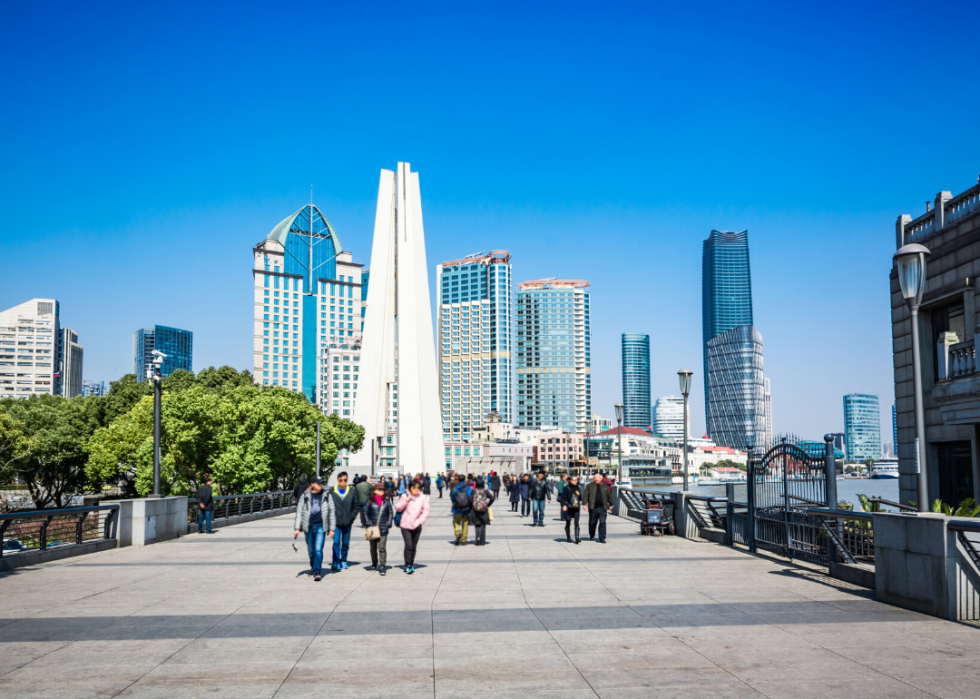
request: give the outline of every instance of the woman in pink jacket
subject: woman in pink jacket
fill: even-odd
[[[430,509],[428,496],[421,493],[422,484],[420,480],[416,479],[410,483],[407,493],[401,496],[396,506],[396,511],[401,513],[400,526],[405,544],[404,552],[406,573],[411,574],[415,572],[414,564],[416,551],[423,525],[428,518]]]

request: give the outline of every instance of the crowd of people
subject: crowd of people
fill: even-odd
[[[535,474],[501,475],[494,472],[485,475],[437,475],[434,480],[426,474],[391,476],[370,482],[367,476],[356,474],[351,484],[346,472],[339,473],[333,488],[326,490],[323,478],[303,476],[293,492],[297,502],[294,529],[294,540],[304,534],[310,561],[310,572],[316,582],[322,579],[325,541],[332,540],[330,571],[338,572],[348,569],[348,555],[353,524],[359,520],[370,547],[371,569],[384,576],[387,570],[387,540],[392,527],[400,528],[404,544],[404,572],[413,575],[418,544],[423,527],[430,514],[430,497],[434,485],[441,499],[445,490],[450,498],[455,546],[467,546],[470,525],[473,525],[475,546],[485,546],[487,528],[493,520],[493,507],[503,488],[511,505],[510,511],[533,519],[530,526],[545,527],[545,507],[556,496],[568,543],[581,544],[580,517],[583,511],[588,513],[589,539],[606,543],[606,517],[613,507],[611,481],[597,472],[583,489],[578,476],[563,475],[553,483],[542,470]]]

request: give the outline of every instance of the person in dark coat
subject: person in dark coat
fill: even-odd
[[[598,528],[599,543],[606,543],[606,521],[607,513],[611,512],[613,504],[611,489],[604,481],[602,474],[596,472],[592,483],[588,484],[583,494],[582,506],[589,511],[589,526],[590,540],[594,540]]]
[[[575,544],[579,544],[581,540],[580,535],[580,517],[582,502],[582,493],[578,475],[573,475],[567,481],[558,498],[562,511],[562,518],[565,522],[565,529],[567,542],[572,544],[571,531],[571,525],[574,521]]]
[[[509,494],[509,500],[511,504],[511,512],[517,512],[520,500],[520,491],[518,483],[516,479],[509,479],[507,486],[507,491]]]
[[[523,474],[519,483],[519,489],[521,500],[521,516],[524,517],[531,515],[530,486],[530,477],[527,473]]]
[[[300,477],[294,489],[293,494],[294,501],[298,502],[300,497],[310,486],[307,474],[303,473]]]
[[[425,495],[431,495],[431,478],[426,474],[422,479],[422,493]]]
[[[196,494],[198,509],[198,533],[205,533],[205,525],[207,534],[214,533],[212,529],[212,521],[214,506],[212,480],[210,476],[206,476],[204,485],[199,488]]]
[[[361,523],[366,528],[375,526],[379,528],[380,538],[369,540],[372,563],[370,570],[377,570],[382,577],[386,575],[386,549],[387,537],[394,520],[394,512],[391,500],[385,496],[386,490],[384,483],[380,482],[373,485],[372,494],[364,505],[361,511]]]
[[[349,486],[347,472],[341,472],[337,477],[336,484],[329,494],[334,504],[336,516],[332,554],[332,569],[336,571],[349,569],[347,559],[350,541],[352,526],[358,514],[357,497],[353,487]]]
[[[499,475],[495,472],[492,472],[490,479],[490,487],[494,494],[494,500],[499,499],[499,495],[501,487],[501,480]]]
[[[476,546],[486,545],[486,526],[490,525],[489,508],[496,499],[489,488],[487,488],[483,477],[477,475],[471,498],[470,520],[475,529]]]

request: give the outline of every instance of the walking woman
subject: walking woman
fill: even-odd
[[[485,479],[481,476],[476,476],[475,487],[471,496],[471,505],[470,518],[475,530],[475,546],[486,545],[486,528],[490,523],[490,507],[495,500],[494,496],[490,488],[486,487]]]
[[[517,512],[520,499],[520,490],[516,479],[509,479],[507,484],[506,489],[509,494],[509,501],[511,505],[511,512]]]
[[[361,512],[361,521],[366,530],[366,535],[369,541],[372,564],[371,570],[377,570],[382,577],[386,575],[386,549],[387,537],[394,519],[394,514],[391,500],[385,497],[385,486],[383,482],[379,482],[373,485],[372,494],[368,499]]]
[[[574,520],[575,545],[580,543],[580,518],[582,498],[582,493],[578,475],[573,475],[568,481],[558,498],[562,512],[562,518],[565,522],[565,530],[567,542],[572,543],[570,528]]]
[[[401,496],[396,506],[396,510],[401,513],[400,527],[405,544],[404,553],[406,573],[411,574],[415,572],[414,566],[417,546],[423,526],[430,513],[429,498],[421,492],[422,483],[416,478],[408,486],[407,493]]]

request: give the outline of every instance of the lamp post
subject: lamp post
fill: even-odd
[[[617,477],[616,481],[618,486],[621,480],[622,466],[622,456],[621,431],[623,416],[624,404],[620,402],[615,404],[615,412],[617,423],[617,447],[618,451],[617,470]]]
[[[688,458],[688,452],[687,452],[689,436],[688,431],[688,400],[691,387],[693,371],[685,368],[678,372],[680,388],[683,398],[683,442],[682,446],[683,454],[683,491],[688,491],[689,487]]]
[[[154,394],[153,425],[153,485],[152,492],[149,497],[157,498],[162,497],[160,486],[161,472],[161,413],[162,391],[162,365],[168,355],[154,348],[151,364],[147,369],[147,378],[152,381]]]
[[[925,444],[924,413],[921,380],[921,364],[918,319],[918,312],[925,286],[926,272],[926,257],[931,253],[925,246],[913,243],[902,246],[893,257],[902,294],[910,310],[911,322],[914,405],[915,415],[914,468],[917,475],[917,490],[918,508],[920,512],[927,512],[930,508],[928,500],[928,479],[924,456]]]

